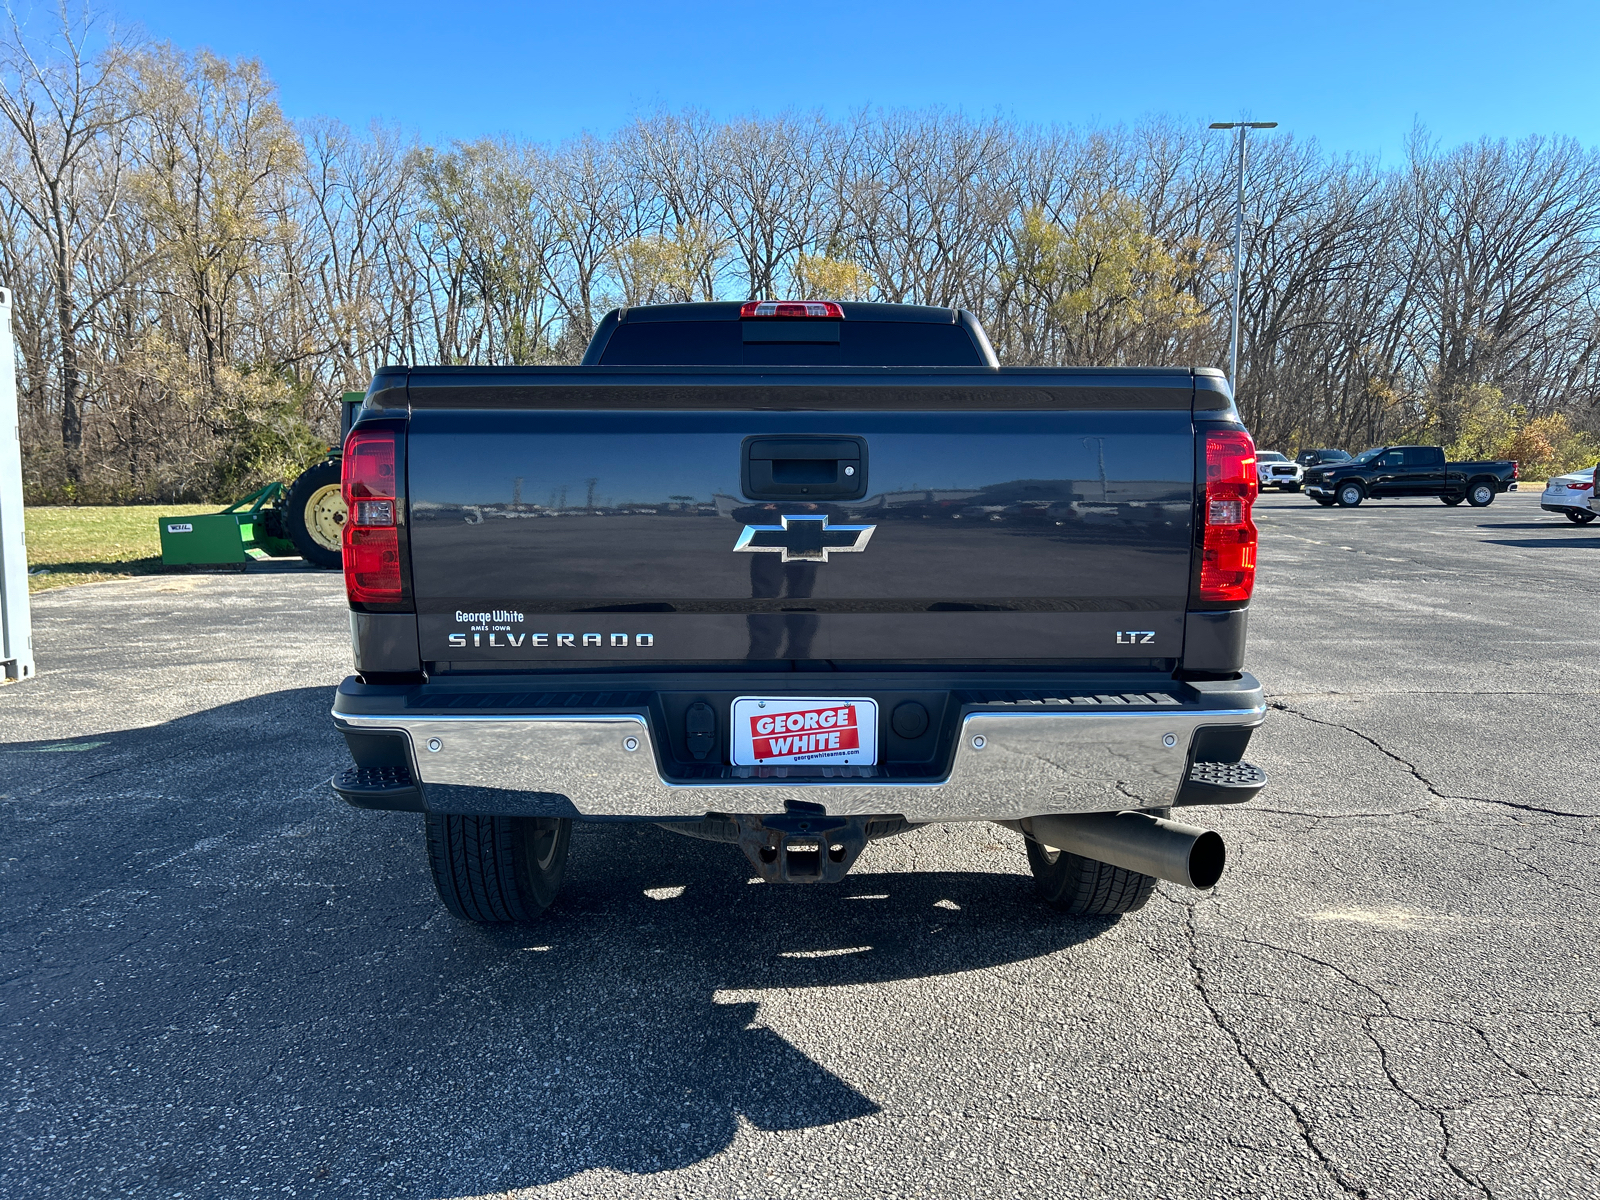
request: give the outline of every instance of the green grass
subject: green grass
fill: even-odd
[[[162,570],[158,518],[218,512],[222,505],[52,506],[26,508],[24,517],[30,592],[74,584],[157,573]]]

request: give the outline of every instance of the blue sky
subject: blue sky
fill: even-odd
[[[1415,122],[1448,144],[1486,135],[1567,134],[1600,146],[1600,2],[1275,4],[1071,3],[815,0],[582,4],[302,0],[246,4],[191,0],[120,0],[110,11],[161,41],[260,58],[280,87],[283,107],[293,117],[327,114],[360,126],[377,117],[433,140],[507,133],[543,140],[613,130],[640,108],[695,106],[720,116],[818,106],[836,117],[861,106],[942,106],[1045,123],[1108,124],[1159,112],[1208,122],[1250,114],[1338,151],[1397,158]],[[48,21],[49,4],[34,8],[32,22]]]

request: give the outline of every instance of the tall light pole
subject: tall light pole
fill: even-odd
[[[1246,131],[1250,129],[1269,129],[1278,127],[1276,122],[1211,123],[1210,128],[1226,130],[1237,129],[1237,199],[1234,234],[1232,294],[1232,314],[1230,336],[1230,351],[1228,379],[1231,390],[1235,390],[1239,343],[1242,234],[1246,149]]]

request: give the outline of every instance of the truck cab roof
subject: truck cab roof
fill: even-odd
[[[998,369],[998,360],[978,320],[966,310],[928,306],[858,302],[819,302],[804,306],[827,314],[811,316],[752,314],[753,303],[707,302],[626,307],[614,310],[601,321],[582,360],[584,366],[721,366],[972,367]]]

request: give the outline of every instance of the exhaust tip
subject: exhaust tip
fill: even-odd
[[[1226,849],[1224,839],[1214,831],[1207,830],[1195,839],[1191,847],[1188,862],[1189,885],[1200,890],[1209,890],[1221,879],[1226,863]]]

